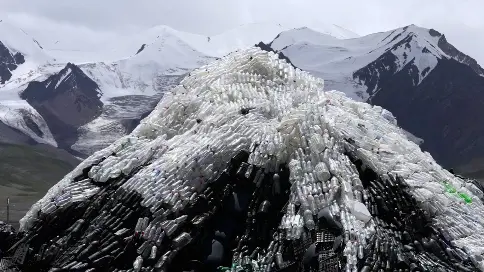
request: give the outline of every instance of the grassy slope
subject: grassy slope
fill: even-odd
[[[34,202],[41,198],[45,194],[49,188],[74,168],[79,162],[76,158],[64,151],[51,147],[43,145],[29,146],[0,143],[0,220],[6,220],[6,198],[10,196],[11,202],[11,206],[10,221],[18,221]]]

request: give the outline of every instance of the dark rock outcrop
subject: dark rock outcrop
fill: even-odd
[[[60,148],[68,150],[77,141],[77,129],[81,126],[93,120],[102,113],[103,104],[100,99],[101,93],[97,84],[85,74],[80,68],[70,63],[58,73],[41,82],[35,81],[30,82],[28,86],[21,94],[21,98],[25,100],[36,109],[39,114],[44,118]]]
[[[12,75],[11,71],[14,71],[18,66],[19,65],[24,63],[25,59],[23,55],[19,52],[16,52],[14,55],[0,40],[0,84],[3,84],[10,79]]]
[[[136,53],[136,55],[143,51],[145,49],[146,45],[147,44],[142,44],[142,45],[138,50]]]
[[[438,46],[442,51],[456,60],[471,67],[476,73],[482,76],[484,75],[484,69],[478,64],[476,60],[465,54],[461,52],[451,44],[447,42],[445,35],[442,35],[439,40],[438,42]]]
[[[419,71],[415,59],[411,60],[403,67],[398,67],[398,58],[391,52],[398,47],[411,48],[410,42],[417,37],[413,32],[409,34],[378,58],[362,68],[353,73],[353,78],[368,88],[367,92],[370,96],[368,102],[380,106],[392,112],[397,119],[401,127],[424,140],[423,149],[430,152],[437,161],[447,167],[454,167],[468,164],[472,160],[482,157],[484,151],[483,126],[477,117],[484,113],[484,70],[474,59],[466,55],[447,42],[445,36],[432,28],[428,33],[434,37],[440,37],[437,46],[451,58],[437,56],[437,65],[434,69],[427,68]],[[421,54],[432,54],[425,46]]]
[[[437,65],[418,86],[414,85],[414,78],[418,76],[411,65],[390,77],[381,77],[379,84],[380,90],[371,98],[370,102],[388,109],[395,115],[401,127],[424,139],[423,149],[429,151],[438,162],[448,167],[465,164],[475,158],[481,157],[484,152],[484,125],[480,120],[484,107],[484,78],[480,76],[469,66],[452,59],[440,59]]]
[[[358,70],[353,73],[353,77],[363,83],[368,88],[367,91],[368,94],[372,95],[379,90],[379,83],[386,80],[394,75],[398,68],[396,64],[397,57],[389,51],[382,55],[376,60],[372,62],[366,66]]]

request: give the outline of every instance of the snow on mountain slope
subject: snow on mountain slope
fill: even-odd
[[[190,67],[194,68],[199,66],[187,64],[191,58],[197,58],[197,53],[189,54],[177,51],[187,47],[197,51],[201,55],[220,57],[238,49],[247,48],[261,41],[269,42],[281,32],[292,28],[276,23],[258,23],[243,25],[220,34],[209,37],[175,30],[167,26],[157,26],[137,34],[129,36],[115,36],[111,41],[95,46],[91,42],[84,44],[76,44],[75,49],[71,43],[64,44],[58,40],[69,39],[69,37],[56,37],[51,34],[43,34],[45,40],[52,40],[45,49],[37,41],[21,30],[9,24],[4,20],[0,25],[0,37],[5,36],[10,38],[4,43],[15,52],[21,52],[27,56],[23,69],[17,69],[16,75],[12,77],[12,82],[27,82],[46,72],[53,65],[58,72],[69,62],[79,65],[84,64],[100,63],[121,65],[133,65],[124,63],[135,56],[137,52],[149,47],[157,47],[161,51],[165,51],[164,55],[154,59],[150,59],[151,55],[143,54],[146,58],[140,57],[133,60],[141,62],[146,61],[158,63],[152,67],[156,70],[162,65],[172,67],[178,65],[177,60],[181,59],[183,69]],[[351,38],[357,35],[338,26],[328,24],[320,27],[321,31],[339,38]],[[144,69],[149,69],[151,64],[143,63]],[[130,67],[120,69],[124,71]],[[50,75],[54,71],[48,71]],[[153,70],[147,73],[152,74]]]
[[[322,33],[326,34],[342,39],[348,39],[361,37],[360,35],[348,29],[346,29],[338,25],[333,25],[333,30],[329,32],[325,31],[326,30],[321,30],[321,28],[318,23],[317,25],[313,26],[310,26]]]
[[[24,100],[6,100],[4,101],[0,101],[0,122],[4,123],[4,124],[21,132],[37,142],[51,145],[57,147],[57,144],[46,122],[38,112]]]
[[[417,85],[436,67],[439,58],[453,58],[438,46],[442,35],[436,35],[430,30],[411,25],[406,27],[387,32],[378,33],[354,39],[341,40],[327,35],[322,34],[307,28],[298,29],[282,33],[271,43],[271,47],[277,50],[281,50],[298,67],[326,79],[329,87],[343,91],[353,98],[365,100],[378,89],[377,83],[366,86],[364,80],[352,74],[380,58],[391,58],[391,63],[382,68],[394,74],[401,70],[408,65],[414,65],[418,71],[418,75],[413,84]],[[375,78],[379,78],[376,73]]]
[[[32,37],[27,33],[3,20],[0,23],[0,41],[8,48],[14,53],[19,52],[26,56],[30,60],[38,64],[42,64],[47,62],[51,60],[51,58],[45,54],[46,53],[42,50],[42,46]]]
[[[269,42],[281,32],[295,28],[290,24],[283,24],[271,22],[264,23],[254,23],[241,25],[235,28],[227,30],[219,34],[210,36],[190,33],[176,30],[168,26],[162,25],[156,26],[136,34],[132,35],[120,35],[111,37],[108,41],[99,41],[99,42],[88,40],[84,43],[80,42],[73,44],[68,41],[71,37],[54,37],[45,33],[39,33],[45,41],[44,49],[50,55],[56,58],[57,62],[72,62],[77,64],[91,62],[111,62],[130,57],[134,55],[144,44],[149,45],[164,35],[168,35],[177,37],[198,51],[206,55],[217,57],[221,57],[235,50],[249,47],[261,41],[265,42]],[[314,26],[321,32],[341,39],[358,37],[358,35],[348,30],[332,24],[314,23]],[[110,36],[107,32],[105,36]],[[79,40],[77,36],[75,40]]]
[[[26,101],[21,99],[19,95],[27,86],[31,79],[41,79],[49,75],[49,73],[42,74],[38,72],[29,74],[28,80],[25,78],[17,78],[13,83],[12,81],[0,88],[0,122],[1,122],[13,129],[19,131],[29,137],[36,142],[48,144],[57,147],[57,143],[53,136],[51,131],[43,116],[31,105]],[[56,72],[59,69],[55,68]]]
[[[63,148],[71,148],[70,143],[76,133],[74,129],[79,129],[79,139],[72,143],[73,150],[83,151],[89,154],[105,146],[130,131],[139,118],[154,108],[157,102],[165,90],[172,87],[179,81],[178,77],[192,70],[205,64],[214,59],[198,52],[169,32],[165,32],[155,38],[138,53],[134,50],[127,57],[110,62],[96,62],[79,65],[80,71],[75,64],[62,64],[63,59],[55,57],[57,63],[47,63],[33,62],[29,67],[30,71],[20,71],[15,75],[0,88],[0,103],[10,114],[16,112],[11,105],[24,105],[26,110],[37,116],[33,120],[43,120],[41,114],[46,115],[50,128],[54,131],[43,134],[63,138],[60,143]],[[83,124],[82,119],[87,118],[93,114],[73,111],[74,104],[68,110],[69,114],[59,115],[61,104],[71,105],[61,93],[67,93],[69,88],[76,92],[75,96],[79,98],[92,96],[81,93],[93,89],[85,82],[83,73],[96,83],[100,93],[100,99],[104,104],[102,114],[91,122],[77,128],[77,124]],[[29,101],[43,113],[38,113],[27,103],[19,98],[19,94],[29,88]],[[6,123],[21,131],[25,130],[21,123],[6,119]],[[82,102],[84,106],[97,108],[97,103],[91,98]],[[59,93],[58,88],[65,80],[70,82],[65,85]],[[39,102],[37,100],[46,95],[50,97]],[[47,128],[44,122],[36,125]],[[40,142],[52,142],[51,139],[44,139]],[[33,92],[43,92],[36,96]],[[99,57],[103,54],[101,47]],[[42,84],[30,85],[37,82]],[[20,115],[16,119],[23,119]],[[74,81],[68,80],[72,77]]]
[[[0,121],[11,128],[25,134],[36,142],[58,146],[43,117],[31,106],[25,101],[20,99],[19,94],[24,87],[32,80],[44,76],[49,71],[53,72],[58,70],[57,68],[51,71],[50,63],[54,60],[43,51],[42,47],[37,41],[22,30],[10,24],[4,20],[0,20]],[[49,67],[45,69],[40,69],[40,67]]]
[[[253,24],[242,25],[238,27],[210,37],[179,32],[177,36],[178,36],[197,50],[207,55],[218,57],[221,57],[236,50],[248,48],[261,41],[271,41],[278,33],[290,29],[280,24],[270,23],[255,23]]]
[[[167,37],[171,39],[175,38],[203,54],[215,57],[220,57],[238,49],[249,47],[261,41],[269,42],[278,34],[283,31],[290,29],[275,23],[259,23],[257,24],[246,24],[211,37],[176,30],[168,26],[159,25],[132,35],[119,35],[114,37],[109,41],[104,41],[96,45],[95,41],[88,41],[84,44],[80,43],[72,44],[62,41],[70,39],[67,37],[44,37],[43,40],[50,40],[44,48],[45,53],[54,58],[57,63],[65,63],[70,62],[78,64],[95,63],[101,62],[110,63],[129,58],[133,56],[142,48],[158,43]],[[49,36],[45,34],[42,36]]]
[[[177,37],[167,33],[165,33],[150,44],[146,44],[141,51],[131,57],[111,63],[93,63],[80,65],[81,69],[90,77],[97,82],[103,92],[102,99],[107,100],[113,97],[125,95],[153,95],[158,93],[157,80],[159,76],[164,75],[168,76],[184,74],[207,63],[213,59],[197,51]]]
[[[193,35],[179,32],[177,36],[179,37],[199,51],[211,56],[220,57],[239,49],[244,49],[252,46],[262,41],[262,42],[267,43],[273,40],[279,33],[292,29],[290,25],[285,24],[265,23],[254,23],[244,25],[211,37]],[[318,25],[320,30],[329,35],[342,39],[346,39],[356,37],[356,34],[335,25]]]
[[[102,115],[79,128],[79,138],[71,148],[84,154],[91,154],[96,151],[107,146],[116,140],[130,132],[134,128],[132,124],[151,111],[159,100],[164,92],[175,86],[183,75],[188,73],[192,70],[206,64],[214,59],[197,51],[176,36],[167,32],[155,39],[153,43],[145,45],[142,50],[132,57],[108,64],[104,63],[98,63],[79,65],[85,74],[95,81],[102,92],[101,100],[104,104]]]
[[[83,237],[97,228],[117,230],[123,227],[124,231],[150,242],[168,236],[174,245],[155,251],[159,268],[167,268],[175,253],[194,239],[197,226],[192,217],[199,215],[206,219],[219,212],[219,208],[210,205],[222,202],[238,184],[231,176],[235,172],[243,178],[246,171],[236,168],[225,171],[227,162],[239,160],[235,155],[246,149],[246,161],[257,168],[247,178],[258,172],[256,182],[241,182],[246,187],[252,184],[266,192],[265,176],[278,171],[279,165],[287,165],[290,185],[288,206],[284,216],[278,219],[280,235],[269,235],[291,241],[299,239],[304,231],[317,229],[316,214],[327,208],[333,221],[338,221],[344,238],[342,254],[347,258],[346,271],[357,271],[358,260],[373,254],[355,253],[376,245],[374,267],[387,257],[386,268],[395,272],[397,266],[425,271],[429,264],[437,270],[456,271],[465,266],[483,270],[484,212],[482,192],[469,182],[454,176],[436,163],[429,154],[421,151],[394,122],[383,108],[350,100],[341,92],[323,92],[323,80],[296,69],[270,52],[253,48],[234,53],[194,71],[170,92],[166,93],[154,111],[130,134],[91,156],[53,187],[20,221],[27,237],[39,237],[35,244],[55,243],[50,236],[67,235],[71,231]],[[124,262],[135,266],[153,266],[156,261],[143,263],[141,253],[132,250],[117,261],[111,262],[113,267],[124,266]],[[42,226],[61,218],[70,218],[71,222],[46,238],[36,233],[45,230]],[[220,180],[223,193],[220,199],[207,201],[214,192],[205,194],[205,187],[216,184],[214,180]],[[69,245],[72,249],[62,251],[61,263],[51,263],[51,267],[63,267],[73,260],[67,257],[81,242]],[[458,249],[460,260],[471,258],[468,264],[446,256],[441,245],[451,252]],[[121,238],[110,250],[126,248]],[[280,175],[268,176],[267,183],[277,183]],[[419,244],[422,240],[423,247],[417,252],[407,242]],[[398,260],[389,257],[392,249],[400,253]],[[447,243],[442,245],[435,240],[442,235]],[[28,247],[32,239],[25,238],[21,241]],[[263,254],[257,261],[270,259]],[[189,238],[185,244],[178,235]],[[126,213],[131,223],[123,222]],[[410,209],[398,209],[403,204]],[[57,236],[56,241],[68,240]],[[107,249],[96,255],[107,254]],[[99,207],[107,207],[102,213]]]
[[[141,95],[137,94],[131,95],[126,93],[122,95],[105,100],[101,115],[92,121],[78,128],[78,140],[70,147],[74,150],[86,155],[89,155],[109,145],[121,137],[129,133],[139,122],[139,120],[143,118],[152,111],[162,96],[164,92],[175,86],[180,80],[182,76],[168,76],[158,75],[152,91],[157,93],[150,95]]]

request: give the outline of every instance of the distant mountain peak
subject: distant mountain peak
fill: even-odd
[[[484,70],[473,58],[463,53],[448,42],[445,35],[434,29],[426,29],[413,24],[393,30],[372,34],[356,39],[342,40],[320,33],[310,32],[305,29],[297,29],[281,33],[271,44],[274,49],[283,53],[298,67],[310,72],[314,75],[325,79],[325,90],[341,90],[354,99],[367,101],[372,104],[379,105],[391,111],[403,128],[424,140],[422,147],[436,157],[440,163],[449,166],[465,165],[470,160],[479,159],[484,151],[484,143],[481,139],[484,128],[481,121],[472,117],[484,114],[482,105],[484,100]]]
[[[22,92],[21,97],[25,99],[35,99],[40,101],[47,100],[60,93],[65,92],[69,92],[75,90],[82,90],[82,92],[89,96],[96,97],[100,97],[102,94],[96,82],[91,79],[76,65],[72,63],[67,63],[65,67],[57,73],[50,76],[44,81],[42,83],[34,81],[31,82],[26,89]],[[37,89],[42,87],[43,91]]]
[[[407,32],[407,37],[411,36],[417,38],[421,38],[425,40],[429,43],[431,47],[439,50],[438,54],[432,53],[439,58],[444,57],[451,58],[461,63],[465,64],[469,66],[479,75],[484,76],[484,69],[478,64],[476,60],[462,52],[448,42],[445,35],[434,29],[428,29],[417,26],[413,24],[402,28],[403,32]]]

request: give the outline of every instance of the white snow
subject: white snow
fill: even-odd
[[[136,56],[109,64],[103,63],[86,64],[80,66],[84,73],[85,73],[98,84],[103,93],[102,100],[106,101],[112,98],[127,95],[147,95],[151,96],[159,93],[157,81],[160,76],[178,75],[182,75],[215,59],[206,56],[194,50],[175,37],[168,36],[154,44],[148,46],[140,53]]]
[[[102,116],[98,118],[79,128],[79,138],[74,145],[71,146],[72,149],[85,154],[93,154],[94,152],[106,147],[117,140],[126,135],[126,130],[120,122],[115,118],[108,116]]]
[[[54,88],[55,89],[57,89],[59,85],[63,82],[64,82],[65,79],[71,76],[72,71],[69,67],[67,70],[65,70],[61,76],[61,77],[57,82]]]
[[[354,192],[362,188],[356,168],[342,152],[346,149],[352,149],[364,163],[382,176],[398,175],[406,179],[412,193],[423,208],[435,215],[436,224],[448,230],[455,245],[477,259],[479,268],[484,271],[484,204],[467,189],[465,181],[455,177],[436,163],[428,153],[422,152],[388,116],[381,108],[354,101],[337,91],[323,92],[323,81],[308,74],[295,69],[272,54],[256,48],[250,48],[230,55],[194,71],[178,86],[166,94],[153,112],[130,134],[88,158],[50,190],[27,214],[21,221],[21,229],[28,229],[39,210],[49,213],[68,202],[84,200],[100,188],[88,182],[73,182],[73,178],[81,174],[82,170],[104,156],[108,158],[90,169],[89,177],[100,183],[124,173],[129,175],[137,166],[146,165],[122,185],[125,189],[138,191],[144,198],[141,204],[154,209],[161,199],[170,200],[175,209],[182,209],[189,197],[202,189],[206,180],[215,178],[232,156],[242,149],[250,150],[257,142],[261,145],[250,156],[249,163],[269,167],[278,163],[289,163],[292,197],[303,204],[302,212],[311,208],[307,205],[309,197],[315,201],[314,210],[330,205],[335,213],[346,219],[342,222],[346,231],[353,232],[358,239],[356,243],[364,246],[373,231],[373,224],[364,224],[367,214],[355,201]],[[287,230],[290,240],[298,237],[297,229],[304,224],[311,229],[313,223],[310,218],[297,220],[303,214],[293,214],[289,206],[280,226]],[[465,204],[456,195],[444,194],[443,180],[448,181],[458,190],[473,198],[472,204]],[[342,188],[341,210],[332,199],[338,188]],[[317,185],[317,176],[329,189],[328,198],[323,197],[323,188]],[[254,107],[247,115],[239,114],[241,107]],[[324,180],[324,171],[329,171],[335,178]],[[353,138],[354,144],[347,143],[344,138]],[[72,190],[82,185],[83,190]],[[195,121],[202,118],[201,124]],[[178,192],[175,198],[172,192]]]
[[[21,99],[19,95],[28,85],[29,82],[33,80],[44,80],[53,73],[60,71],[62,67],[54,65],[41,66],[29,71],[29,69],[35,66],[24,65],[20,65],[17,69],[12,72],[14,80],[10,80],[4,85],[0,87],[0,121],[13,128],[19,130],[37,142],[51,145],[57,147],[57,143],[54,138],[50,130],[42,116],[26,101]],[[24,115],[28,115],[36,124],[42,132],[43,136],[41,138],[27,126],[23,117]],[[25,75],[21,73],[26,72]]]
[[[39,46],[34,40],[34,39],[22,30],[10,24],[5,20],[0,21],[0,41],[14,54],[18,52],[22,53],[23,55],[28,56],[27,60],[39,65],[44,64],[50,61],[51,59]]]
[[[212,36],[207,36],[179,31],[167,26],[157,26],[130,38],[130,42],[125,44],[131,47],[130,51],[133,55],[143,44],[149,45],[166,36],[171,36],[175,37],[184,43],[202,54],[214,57],[221,57],[234,51],[240,49],[248,48],[261,41],[268,42],[272,41],[280,32],[290,29],[279,24],[269,23],[252,24],[242,25],[234,29]]]
[[[95,151],[105,147],[126,134],[126,128],[119,122],[123,119],[139,118],[141,114],[149,111],[153,101],[159,99],[163,92],[173,87],[175,82],[181,75],[186,74],[194,69],[213,61],[214,57],[209,57],[195,50],[174,35],[166,34],[155,41],[138,54],[132,57],[112,63],[96,63],[79,65],[83,72],[96,82],[102,92],[101,100],[104,104],[103,114],[96,119],[80,128],[81,135],[72,148],[85,154],[91,154]],[[126,97],[122,110],[113,100],[121,97]],[[144,96],[136,98],[130,99],[134,96]],[[138,103],[141,101],[147,104]]]
[[[77,64],[102,62],[109,63],[114,62],[134,56],[143,44],[150,45],[158,43],[162,39],[175,37],[202,54],[214,57],[221,57],[233,51],[249,47],[261,41],[270,42],[281,32],[292,29],[293,27],[272,22],[246,24],[210,37],[176,30],[168,26],[160,25],[132,35],[114,35],[106,32],[106,36],[110,36],[110,40],[92,41],[79,42],[78,33],[72,33],[72,37],[68,36],[57,37],[52,33],[35,33],[41,37],[36,38],[8,23],[8,19],[0,23],[0,40],[4,43],[14,52],[20,52],[27,56],[26,60],[32,61],[31,68],[49,63],[65,63],[69,62]],[[335,25],[319,23],[315,25],[323,32],[342,39],[358,37],[355,33]],[[76,40],[75,44],[69,41]]]
[[[87,64],[79,64],[81,69],[98,84],[102,92],[101,100],[107,105],[111,104],[111,99],[123,96],[142,95],[150,97],[159,97],[161,92],[172,85],[171,80],[165,78],[171,75],[180,76],[215,59],[207,56],[192,48],[180,39],[169,32],[161,34],[159,39],[154,38],[151,43],[146,46],[145,50],[136,55],[134,54],[141,44],[136,44],[129,56],[126,52],[121,52],[116,56],[112,54],[106,59],[121,57],[112,62],[96,62]],[[56,63],[44,63],[31,61],[32,55],[36,61],[36,56],[45,54],[40,48],[28,51],[29,47],[24,46],[19,49],[25,56],[27,62],[19,66],[13,73],[12,79],[0,87],[0,102],[5,103],[17,103],[17,105],[25,105],[28,112],[35,112],[35,110],[19,98],[19,93],[26,88],[28,83],[33,80],[41,81],[64,68],[67,62],[74,62],[68,54],[64,60],[55,54]],[[103,120],[95,120],[90,124],[86,124],[81,130],[83,134],[74,147],[90,150],[89,155],[95,147],[104,147],[126,133],[119,122],[120,118],[103,114]],[[19,34],[24,40],[14,39],[9,36],[5,39],[0,29],[0,41],[7,40],[16,45],[18,40],[25,43],[32,39],[24,33]],[[96,55],[89,55],[84,59],[80,60],[81,63],[94,56],[93,60],[105,59],[102,52],[110,48],[100,48]],[[71,69],[66,69],[56,84],[55,89],[71,74]],[[90,147],[85,145],[101,135],[103,144]],[[146,111],[145,106],[134,103],[133,107],[139,116]],[[111,126],[97,125],[106,122],[114,122]],[[85,131],[86,128],[100,128],[94,131]],[[52,142],[51,139],[44,139],[39,142]],[[16,29],[10,26],[8,33],[12,32]],[[9,111],[10,115],[19,111]],[[108,137],[108,129],[113,131]],[[120,42],[121,47],[125,45]],[[38,113],[34,115],[41,117]],[[16,118],[22,119],[20,115]],[[88,134],[93,136],[87,138]],[[50,131],[47,135],[51,135]]]
[[[132,119],[139,119],[141,115],[152,110],[154,105],[160,100],[160,94],[152,96],[133,95],[104,102],[103,114],[99,117],[78,129],[79,137],[75,144],[71,146],[71,148],[84,154],[92,154],[97,151],[108,146],[116,140],[119,139],[127,134],[125,126],[121,122]],[[167,88],[171,88],[175,86],[174,82],[175,78],[169,78],[164,81]]]
[[[0,121],[9,126],[20,131],[34,140],[40,143],[48,144],[57,147],[57,144],[46,123],[44,119],[39,115],[37,111],[24,100],[8,100],[2,99],[0,102]],[[39,128],[43,135],[42,137],[38,136],[34,131],[27,126],[24,116],[29,117]]]
[[[24,56],[25,62],[19,65],[15,70],[11,71],[12,77],[5,85],[9,84],[12,82],[17,82],[22,81],[22,78],[29,77],[35,74],[38,67],[49,64],[53,62],[53,58],[44,52],[35,41],[33,37],[29,36],[26,32],[10,24],[5,20],[0,21],[0,42],[2,42],[13,55],[18,52]],[[2,91],[3,87],[0,83],[0,92]],[[12,86],[8,88],[13,88],[18,86]]]

